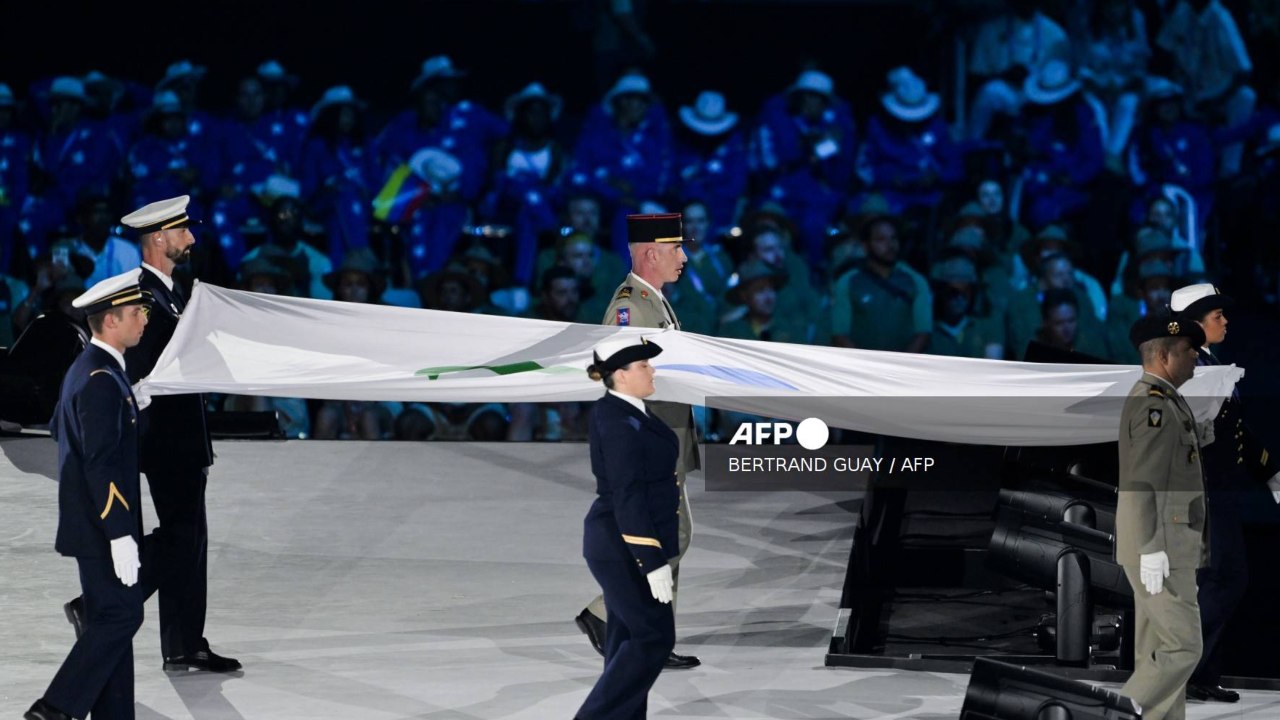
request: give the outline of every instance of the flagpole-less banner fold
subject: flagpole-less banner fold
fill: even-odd
[[[829,426],[914,438],[992,445],[1068,445],[1115,441],[1122,400],[1142,372],[1137,366],[1032,364],[714,338],[685,332],[577,324],[262,295],[198,283],[172,339],[142,388],[154,396],[198,392],[348,400],[446,402],[531,402],[595,400],[603,390],[585,374],[594,345],[615,333],[649,337],[665,349],[653,362],[658,372],[656,398],[788,419],[786,407],[818,408]],[[1200,419],[1211,417],[1245,371],[1234,366],[1203,367],[1183,389]],[[819,403],[778,401],[818,398]],[[947,399],[938,403],[919,402],[924,398]]]

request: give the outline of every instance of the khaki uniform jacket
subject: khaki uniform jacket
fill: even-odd
[[[1205,566],[1208,561],[1208,515],[1201,456],[1201,445],[1212,441],[1211,431],[1196,422],[1185,399],[1169,384],[1149,373],[1144,373],[1127,398],[1122,412],[1119,436],[1119,492],[1116,520],[1116,559],[1123,566],[1138,567],[1141,555],[1163,551],[1168,555],[1170,569],[1192,569]]]
[[[653,290],[635,275],[629,272],[623,283],[617,288],[601,322],[604,325],[626,325],[634,327],[669,328],[680,330],[679,321],[660,293]],[[690,472],[701,468],[697,437],[691,409],[687,404],[665,402],[646,402],[652,412],[669,426],[680,439],[680,456],[676,469],[683,472]]]

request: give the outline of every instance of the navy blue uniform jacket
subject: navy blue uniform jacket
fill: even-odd
[[[55,547],[63,556],[98,557],[110,555],[109,540],[130,535],[141,545],[142,529],[138,456],[138,415],[135,402],[123,370],[114,358],[100,347],[90,344],[76,359],[64,379],[59,400],[51,425],[51,431],[58,443],[59,463],[59,519]]]
[[[592,471],[597,481],[597,496],[584,521],[584,557],[590,560],[637,562],[642,574],[660,568],[679,552],[677,538],[679,495],[675,467],[680,452],[676,434],[656,416],[643,413],[621,398],[607,394],[595,403],[590,423],[589,438]]]
[[[143,411],[145,419],[141,450],[143,472],[151,473],[159,471],[208,467],[213,464],[213,453],[206,422],[203,396],[199,394],[154,396],[149,406]],[[169,290],[155,273],[144,268],[139,278],[139,284],[153,295],[148,325],[138,345],[126,351],[125,355],[130,384],[135,383],[150,374],[161,354],[172,338],[180,315],[185,305],[181,297]]]

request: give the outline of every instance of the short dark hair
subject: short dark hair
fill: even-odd
[[[901,226],[898,220],[894,216],[886,214],[877,214],[868,218],[862,223],[858,229],[858,240],[865,244],[870,241],[873,228],[878,225],[883,223],[891,226],[897,234],[901,235]]]
[[[1051,309],[1055,308],[1062,305],[1069,305],[1079,313],[1079,301],[1075,294],[1072,290],[1063,288],[1054,288],[1045,291],[1043,299],[1041,303],[1041,314],[1042,318],[1047,316]]]
[[[550,291],[557,280],[567,279],[578,283],[578,278],[576,274],[572,269],[562,265],[554,265],[549,268],[543,273],[540,284],[540,292],[545,293]]]
[[[87,316],[87,322],[91,330],[95,334],[101,334],[104,326],[104,322],[106,314],[113,314],[119,321],[123,316],[123,311],[124,307],[113,307],[103,311]]]

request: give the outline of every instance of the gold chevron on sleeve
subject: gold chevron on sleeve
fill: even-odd
[[[109,483],[109,496],[105,507],[100,516],[100,519],[106,519],[113,506],[114,501],[118,499],[120,503],[126,511],[130,510],[127,502],[114,483]]]
[[[657,539],[645,537],[622,534],[623,541],[630,544],[650,546],[661,549],[661,544]]]

